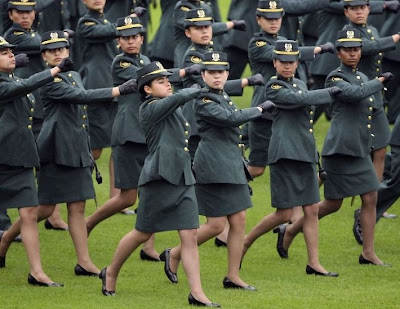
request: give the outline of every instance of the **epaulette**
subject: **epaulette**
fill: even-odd
[[[59,83],[57,82],[62,82],[62,79],[60,77],[56,76],[55,78],[54,76],[54,82]]]
[[[277,78],[276,74],[275,76],[273,76],[269,79],[277,79]]]
[[[210,98],[204,97],[202,100],[203,103],[209,103],[214,101],[209,99]]]
[[[83,23],[87,26],[95,25],[96,23],[92,21],[85,21],[85,23]]]
[[[278,90],[282,88],[284,86],[277,84],[271,84],[271,89]]]
[[[159,100],[155,99],[153,100],[148,102],[147,104],[149,105],[154,103],[158,101]]]
[[[196,50],[196,48],[195,47],[191,47],[190,50]]]
[[[197,63],[201,63],[202,61],[203,60],[199,57],[194,55],[192,56],[191,56],[190,60],[191,62],[196,64]]]
[[[191,10],[190,9],[190,8],[183,6],[181,6],[181,10],[186,12],[187,11]]]
[[[122,61],[124,60],[120,61],[120,63],[119,63],[121,68],[125,68],[124,69],[129,67],[130,65],[131,67],[131,63],[127,61]]]
[[[24,32],[22,31],[14,31],[13,34],[18,36],[24,34]]]
[[[338,77],[333,76],[332,79],[332,81],[342,81],[343,79],[344,78]]]
[[[256,41],[256,43],[255,43],[257,47],[261,47],[266,45],[268,43],[265,41]]]

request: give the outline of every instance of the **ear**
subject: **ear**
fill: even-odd
[[[273,60],[273,65],[275,69],[276,67],[276,61],[278,60],[274,59]]]
[[[47,60],[45,52],[42,52],[41,54],[42,58],[44,61],[45,62],[47,62]]]
[[[341,61],[341,57],[339,51],[337,51],[336,54],[336,55]]]
[[[143,88],[146,94],[152,94],[152,90],[150,86],[146,85],[145,84],[144,88]]]
[[[191,27],[185,29],[185,35],[189,38],[191,38],[191,35],[190,28]]]
[[[344,8],[344,13],[346,17],[350,17],[348,15],[348,8]]]

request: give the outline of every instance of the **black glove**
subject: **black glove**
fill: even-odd
[[[391,12],[395,12],[395,13],[399,10],[400,4],[398,0],[394,0],[396,1],[385,1],[386,10],[390,11]]]
[[[382,73],[379,77],[383,77],[385,78],[384,83],[386,83],[386,82],[394,79],[394,75],[390,72],[384,72],[386,73]]]
[[[264,114],[266,112],[270,112],[270,113],[274,111],[276,107],[274,103],[271,101],[268,100],[262,103],[257,106],[258,107],[262,108],[262,113]]]
[[[143,7],[139,6],[138,6],[133,9],[133,13],[134,13],[139,17],[143,16],[147,11],[147,9]]]
[[[202,67],[200,64],[195,64],[184,68],[185,74],[185,76],[198,75],[202,74],[201,73]]]
[[[334,86],[326,89],[328,90],[328,91],[331,96],[333,96],[338,94],[342,92],[341,88],[337,87],[338,86]]]
[[[248,77],[247,78],[249,87],[250,86],[261,85],[265,85],[264,79],[262,75],[259,73],[256,74],[252,76]]]
[[[247,27],[246,22],[243,20],[232,20],[233,24],[233,29],[241,31],[246,31]]]
[[[63,58],[61,62],[57,67],[60,68],[61,72],[65,72],[70,71],[74,69],[74,62],[69,58]]]
[[[126,82],[120,85],[119,88],[120,95],[124,95],[133,93],[137,92],[138,88],[137,81],[136,79],[131,79]]]
[[[73,30],[69,29],[64,29],[63,32],[66,32],[68,34],[68,38],[73,38],[75,36],[75,32]]]
[[[24,67],[28,65],[29,61],[29,57],[24,53],[20,53],[22,54],[15,55],[15,68]]]
[[[334,50],[335,51],[333,43],[329,42],[326,43],[318,46],[321,47],[321,51],[320,54],[326,53],[328,52],[334,54]]]

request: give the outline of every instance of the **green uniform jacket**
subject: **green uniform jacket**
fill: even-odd
[[[316,150],[313,125],[314,105],[331,103],[332,99],[327,89],[308,91],[306,84],[299,79],[295,78],[286,79],[279,76],[273,76],[266,86],[266,99],[273,101],[276,106],[276,110],[272,113],[273,119],[271,139],[268,151],[268,164],[272,164],[281,159],[287,159],[313,163],[317,163],[317,154]]]
[[[322,156],[327,156],[335,154],[340,154],[363,158],[369,155],[371,150],[371,125],[373,106],[374,94],[382,90],[384,85],[377,79],[369,81],[366,75],[352,68],[342,64],[339,68],[329,74],[326,81],[326,87],[338,86],[343,91],[338,95],[332,105],[332,113],[331,126],[326,136],[322,152]]]
[[[49,71],[44,71],[33,76],[27,79],[21,79],[10,73],[0,72],[0,143],[1,147],[0,156],[0,164],[11,166],[28,167],[39,167],[39,158],[35,141],[32,131],[32,124],[34,108],[32,106],[33,95],[28,93],[54,80]]]
[[[212,10],[207,4],[202,1],[200,1],[199,5],[194,4],[188,0],[183,0],[177,2],[174,9],[173,16],[173,28],[175,44],[174,65],[175,67],[179,67],[181,60],[191,43],[190,39],[185,35],[185,30],[184,23],[186,11],[193,9],[203,8],[205,10],[212,13]],[[228,29],[226,23],[218,22],[214,22],[212,26],[213,33],[213,37],[221,35],[227,33]]]
[[[36,18],[38,21],[36,26],[36,30],[40,33],[43,33],[47,31],[69,29],[71,29],[69,5],[69,1],[61,0],[51,0],[50,3],[46,3],[46,7],[44,7],[42,11],[38,13]]]
[[[387,15],[387,17],[386,21],[384,24],[381,29],[380,34],[382,37],[386,37],[390,36],[399,31],[400,31],[400,14],[398,13],[391,13]],[[400,47],[398,44],[395,50],[385,52],[384,54],[384,58],[386,58],[392,61],[400,62]]]
[[[113,146],[118,145],[122,145],[128,141],[138,143],[145,144],[146,142],[144,133],[142,129],[139,125],[139,108],[142,103],[139,92],[127,95],[118,97],[118,111],[115,117],[114,122],[111,141]],[[112,66],[112,74],[114,86],[118,86],[132,78],[137,78],[137,70],[151,62],[146,56],[139,54],[131,55],[123,53],[115,57]]]
[[[58,74],[51,83],[42,88],[41,95],[44,106],[44,120],[42,129],[38,137],[37,142],[41,164],[49,162],[72,167],[84,167],[91,166],[92,161],[88,133],[88,122],[86,108],[85,104],[91,104],[106,101],[112,99],[112,90],[109,88],[105,89],[85,90],[80,76],[77,72],[71,71]]]
[[[194,108],[197,120],[197,124],[201,139],[194,160],[194,168],[196,176],[196,182],[200,184],[219,183],[242,184],[246,184],[247,180],[245,172],[245,163],[243,158],[242,149],[244,146],[242,143],[242,124],[249,121],[260,117],[263,114],[255,107],[239,110],[224,91],[207,88],[203,88],[200,95],[194,103]]]
[[[83,64],[80,72],[82,77],[85,88],[89,89],[110,87],[113,85],[110,70],[113,60],[117,53],[116,42],[114,39],[116,38],[116,24],[110,23],[104,18],[104,14],[89,10],[79,21],[77,26],[78,38],[83,46]]]
[[[141,105],[139,112],[139,117],[140,125],[145,133],[149,154],[146,159],[139,180],[139,186],[143,185],[151,181],[163,179],[172,184],[178,185],[183,176],[186,185],[193,185],[195,181],[191,168],[191,159],[189,154],[188,139],[190,132],[190,125],[184,117],[180,108],[180,106],[190,101],[199,95],[200,89],[184,89],[174,94],[162,99],[150,97]]]

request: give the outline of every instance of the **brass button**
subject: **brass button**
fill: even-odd
[[[378,73],[380,70],[380,68],[377,67],[376,70]]]
[[[145,62],[141,59],[140,62],[142,64]]]
[[[25,95],[28,97],[31,95],[29,94]]]
[[[372,97],[370,97],[369,100],[371,102],[373,102],[374,101]]]
[[[368,116],[368,120],[372,120],[372,116]]]
[[[312,111],[311,110],[309,114],[312,115],[315,113]]]
[[[372,113],[373,109],[370,105],[369,110],[370,111],[371,111]]]
[[[231,105],[232,107],[233,104],[232,100],[231,102],[230,100],[229,105]]]
[[[373,41],[376,39],[372,36],[371,39]]]
[[[86,110],[87,108],[87,106],[83,106],[83,109]]]
[[[12,74],[9,74],[9,78],[12,78]]]
[[[190,134],[188,133],[190,132],[186,131],[183,133],[187,136]]]
[[[239,135],[239,139],[242,139],[244,137],[241,135]]]
[[[367,29],[367,32],[370,33],[372,32],[371,29]]]
[[[185,139],[185,143],[188,144],[188,139]]]
[[[32,100],[30,101],[33,103],[36,101]]]
[[[297,87],[297,84],[293,84],[293,87]]]
[[[300,90],[297,92],[301,94],[303,92]]]
[[[241,124],[238,128],[241,130],[242,130],[242,126]]]
[[[223,96],[226,100],[228,97],[225,93]]]
[[[369,123],[367,126],[368,129],[371,129],[371,125]]]
[[[359,76],[355,77],[359,80],[362,78]]]
[[[33,37],[35,37],[35,34],[33,33],[30,35]]]
[[[72,77],[72,74],[70,73],[68,73],[68,77]]]
[[[313,133],[313,129],[311,127],[309,130],[310,133]]]
[[[108,23],[108,20],[106,19],[104,19],[104,23]]]
[[[76,85],[76,82],[72,82],[72,85]]]
[[[189,125],[188,121],[187,123],[186,121],[185,126],[188,127]]]
[[[28,121],[33,121],[33,117],[31,116],[27,118],[30,120]]]
[[[379,52],[379,56],[382,56],[384,54],[380,53]]]
[[[184,147],[184,151],[189,152],[189,148],[188,147]]]
[[[381,64],[381,60],[378,60],[377,63],[380,64]]]
[[[309,122],[311,123],[309,124],[313,124],[313,120],[311,118]]]
[[[32,125],[28,125],[27,127],[30,131],[32,129]]]
[[[31,108],[30,111],[32,114],[34,112],[34,108]]]
[[[82,124],[82,128],[86,128],[86,125],[84,124]]]
[[[238,111],[238,109],[234,109],[234,111]]]
[[[83,115],[82,118],[85,119],[87,118],[86,115]]]

